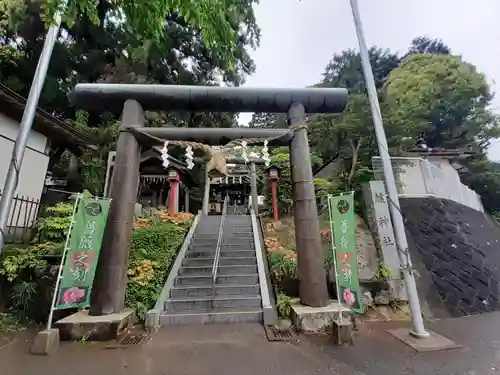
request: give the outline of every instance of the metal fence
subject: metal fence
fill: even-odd
[[[4,234],[6,243],[28,243],[32,238],[34,230],[36,226],[36,221],[40,207],[40,200],[36,198],[31,198],[27,196],[21,196],[17,193],[13,199],[9,217],[7,223]]]

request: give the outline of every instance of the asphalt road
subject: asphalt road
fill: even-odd
[[[43,373],[54,375],[126,375],[258,375],[265,374],[286,375],[315,374],[354,375],[434,374],[453,375],[457,374],[474,375],[500,374],[500,313],[489,314],[443,321],[428,322],[427,327],[461,344],[462,348],[436,352],[418,353],[388,333],[385,329],[399,326],[406,323],[363,323],[356,334],[354,347],[334,347],[327,336],[300,336],[292,342],[267,342],[262,326],[256,325],[222,325],[163,328],[145,345],[123,349],[106,349],[102,343],[63,343],[56,354],[46,357],[29,355],[32,334],[27,332],[12,342],[0,348],[1,373],[12,375],[33,375]]]

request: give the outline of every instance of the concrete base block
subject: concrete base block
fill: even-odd
[[[159,324],[159,318],[162,312],[156,309],[152,309],[147,312],[145,319],[145,323],[144,323],[146,330],[150,331],[155,329]]]
[[[350,346],[354,345],[353,337],[352,334],[353,326],[350,320],[343,319],[342,321],[336,319],[333,323],[333,337],[335,345],[342,346]]]
[[[429,335],[428,337],[417,337],[411,333],[410,329],[402,328],[387,330],[388,332],[416,350],[416,351],[421,352],[444,350],[456,348],[461,348],[462,346],[439,334],[432,331],[428,331]]]
[[[292,322],[298,331],[305,333],[314,333],[327,331],[331,329],[334,321],[339,319],[341,313],[345,321],[350,321],[351,310],[334,300],[330,301],[330,304],[324,307],[312,307],[301,305],[299,299],[294,299],[291,306],[292,310],[291,317]]]
[[[54,328],[48,329],[38,332],[35,338],[32,346],[30,350],[31,354],[40,355],[49,355],[57,351],[59,346],[60,341],[59,330]]]
[[[133,310],[126,308],[123,312],[100,316],[90,316],[87,311],[80,311],[56,322],[54,326],[58,328],[61,340],[66,341],[77,341],[81,340],[102,341],[114,340],[126,330],[132,328],[135,322],[135,315]]]

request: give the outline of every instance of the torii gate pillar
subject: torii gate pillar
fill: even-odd
[[[133,134],[126,132],[121,132],[118,138],[116,152],[114,168],[111,180],[111,194],[112,200],[106,227],[104,234],[100,257],[97,267],[91,296],[90,315],[98,316],[121,312],[124,308],[124,299],[127,279],[128,251],[131,242],[134,219],[134,213],[139,182],[140,146]],[[142,106],[136,100],[126,100],[123,106],[121,129],[143,126],[144,121],[144,114]]]
[[[290,145],[290,157],[294,210],[295,234],[298,263],[299,287],[299,295],[302,304],[314,307],[322,307],[327,306],[329,302],[323,255],[321,249],[321,242],[318,217],[313,180],[307,132],[307,128],[296,129]],[[305,124],[306,119],[304,106],[300,103],[293,103],[288,110],[288,122],[290,126]]]

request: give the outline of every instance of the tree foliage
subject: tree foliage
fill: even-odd
[[[424,53],[431,54],[443,54],[447,55],[451,54],[451,50],[442,40],[438,39],[433,39],[426,37],[418,37],[413,39],[408,52],[406,56],[417,53],[420,54]]]
[[[366,92],[366,86],[364,80],[360,55],[355,50],[349,49],[333,55],[332,59],[327,65],[323,74],[323,80],[316,86],[325,87],[344,87],[351,91]],[[372,66],[375,81],[377,88],[382,87],[390,72],[399,65],[400,60],[398,56],[391,53],[387,50],[380,49],[376,47],[371,47],[369,51],[370,62]]]
[[[251,120],[248,125],[249,127],[270,128],[285,128],[288,126],[287,123],[286,115],[281,113],[254,113]]]
[[[40,9],[40,17],[47,25],[53,23],[56,13],[60,13],[64,23],[71,27],[83,18],[95,25],[100,25],[104,23],[118,25],[136,36],[146,49],[151,47],[154,42],[159,45],[165,41],[165,20],[172,16],[181,19],[183,23],[197,30],[204,42],[215,58],[225,61],[231,69],[236,61],[235,54],[237,48],[238,28],[252,3],[247,1],[215,0],[171,0],[167,1],[155,0],[143,1],[139,3],[132,0],[105,1],[87,0],[80,0],[65,2],[57,0],[40,0],[34,4]],[[3,24],[18,27],[27,19],[26,12],[32,3],[19,0],[2,0],[0,7],[7,14],[2,17]],[[247,30],[257,36],[259,31],[255,26]]]
[[[430,147],[459,148],[477,145],[481,148],[487,145],[492,136],[497,136],[498,128],[495,116],[487,109],[492,97],[484,75],[478,72],[474,65],[462,61],[460,57],[456,56],[437,54],[412,54],[397,68],[392,71],[384,88],[385,99],[389,106],[392,123],[400,123],[409,135],[416,136],[421,133],[425,133],[427,143]]]
[[[315,86],[324,87],[347,87],[350,92],[348,104],[343,113],[339,115],[331,115],[327,114],[314,116],[309,124],[311,145],[326,162],[336,162],[339,167],[335,176],[342,188],[348,190],[360,188],[361,184],[371,177],[371,157],[377,154],[376,142],[373,129],[373,125],[359,53],[353,50],[348,50],[334,55],[332,59],[326,66],[323,80]],[[377,88],[381,90],[391,71],[399,65],[401,59],[396,55],[377,47],[373,47],[368,50]],[[389,144],[397,146],[399,151],[405,144],[404,136],[397,129],[386,121]],[[383,106],[383,98],[380,99]]]
[[[492,213],[496,214],[500,213],[500,163],[488,160],[484,156],[467,163],[467,170],[461,174],[461,180],[477,193],[481,196],[483,205],[486,211]]]
[[[98,22],[89,16],[88,10],[83,9],[74,16],[74,22],[64,22],[52,57],[39,106],[50,112],[67,119],[74,118],[74,110],[68,103],[67,95],[77,82],[105,82],[218,85],[222,81],[232,85],[241,85],[245,75],[255,70],[246,48],[256,46],[259,41],[259,30],[256,24],[251,2],[239,2],[233,16],[225,10],[223,17],[230,21],[232,39],[235,45],[232,54],[219,55],[215,46],[208,43],[199,24],[189,22],[189,15],[172,11],[162,16],[162,39],[151,39],[145,46],[143,33],[139,33],[126,21],[118,21],[114,15],[122,10],[118,4],[104,0],[95,2],[93,11],[97,12]],[[42,3],[25,0],[8,0],[12,5],[8,7],[0,5],[0,20],[13,20],[12,9],[24,8],[21,19],[8,23],[16,26],[0,28],[0,80],[23,96],[27,96],[40,51],[42,47],[47,25],[44,21]],[[178,116],[182,126],[199,126],[204,122],[217,123],[222,118],[215,116],[211,122],[210,116],[196,116],[188,113],[181,116],[174,112],[167,120],[175,123]],[[197,13],[203,12],[208,18],[218,10],[204,8],[206,2],[219,0],[204,0],[199,2],[182,2],[182,7],[198,7]],[[117,115],[89,113],[89,122],[92,126]],[[136,8],[154,6],[147,3]],[[230,66],[233,59],[234,69]]]
[[[97,0],[79,0],[70,3],[64,15],[60,33],[52,55],[39,106],[54,115],[72,123],[76,127],[97,139],[99,149],[98,153],[86,153],[81,158],[80,179],[83,186],[98,194],[102,188],[107,152],[113,149],[117,133],[116,128],[120,113],[87,112],[83,115],[68,103],[68,94],[78,82],[182,84],[191,85],[218,85],[222,83],[233,86],[242,85],[246,75],[254,71],[254,65],[247,50],[258,45],[260,32],[255,20],[251,1],[238,2],[217,0],[152,2],[141,2]],[[49,23],[58,2],[51,0],[36,1],[26,0],[0,0],[0,81],[21,95],[27,97]],[[216,113],[161,112],[145,114],[149,126],[165,125],[187,127],[230,127],[236,124],[236,114]],[[67,169],[70,155],[53,150],[58,159],[50,161],[61,177]],[[64,149],[66,144],[52,145]]]

